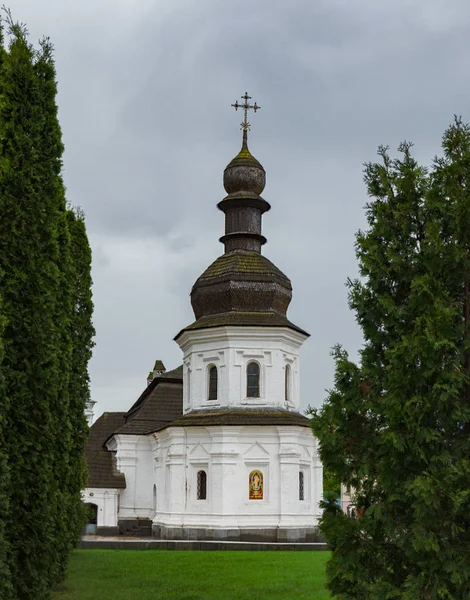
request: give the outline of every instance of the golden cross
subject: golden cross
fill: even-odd
[[[233,104],[231,106],[238,110],[238,108],[244,109],[244,120],[241,124],[241,128],[245,132],[250,128],[250,124],[247,119],[248,110],[253,108],[254,112],[261,108],[256,102],[252,105],[247,102],[252,98],[246,92],[244,96],[241,97],[244,101],[243,105],[237,101]]]

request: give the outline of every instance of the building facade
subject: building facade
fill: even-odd
[[[265,171],[248,149],[245,118],[242,149],[224,170],[225,196],[217,206],[225,214],[224,251],[198,278],[190,294],[196,320],[178,333],[175,339],[182,351],[182,367],[167,373],[159,360],[149,375],[147,388],[127,413],[106,413],[92,427],[88,452],[90,480],[84,495],[86,502],[96,505],[98,533],[151,533],[160,539],[204,539],[270,541],[309,541],[315,539],[322,489],[322,469],[317,446],[307,418],[300,413],[300,385],[299,352],[308,334],[287,319],[287,311],[292,295],[291,281],[260,252],[267,239],[262,234],[262,216],[271,206],[261,197],[265,184]]]

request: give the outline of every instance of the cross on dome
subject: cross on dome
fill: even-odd
[[[253,109],[255,113],[259,109],[261,108],[256,102],[252,105],[247,101],[252,99],[251,98],[246,91],[244,95],[240,97],[244,100],[244,103],[242,104],[237,101],[233,104],[231,106],[238,110],[238,108],[244,109],[244,120],[241,124],[241,128],[245,132],[250,128],[250,124],[247,119],[248,114],[248,110]]]

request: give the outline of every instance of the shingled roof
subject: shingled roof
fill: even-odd
[[[183,393],[182,366],[168,372],[156,378],[151,382],[125,416],[123,425],[113,433],[133,435],[144,435],[161,427],[179,418],[182,414]]]
[[[106,442],[115,434],[143,435],[162,427],[182,416],[182,399],[183,395],[182,380],[182,365],[176,369],[162,374],[151,382],[128,412],[107,412],[102,414],[91,427],[86,447],[86,455],[89,475],[87,487],[96,488],[126,488],[125,476],[117,471],[114,454],[106,449]]]
[[[85,450],[88,468],[88,483],[87,487],[94,488],[116,488],[121,489],[126,487],[125,478],[123,474],[118,472],[116,468],[114,455],[108,451],[104,444],[109,437],[124,424],[125,413],[121,412],[104,412],[96,421],[90,429],[90,431]]]
[[[204,409],[192,411],[186,414],[173,422],[160,427],[158,431],[168,427],[183,427],[202,426],[225,425],[243,426],[292,425],[306,427],[310,427],[310,420],[300,413],[286,410],[269,408],[263,409],[259,408],[253,409],[248,408],[240,409]]]
[[[201,317],[178,333],[175,340],[185,331],[190,330],[212,328],[224,326],[250,326],[273,327],[287,327],[308,336],[310,335],[302,329],[293,324],[287,317],[278,313],[268,312],[249,312],[243,311],[238,312],[233,311],[224,313],[208,315]]]

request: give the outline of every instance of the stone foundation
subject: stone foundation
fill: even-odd
[[[96,535],[105,537],[118,536],[120,534],[118,525],[114,527],[110,526],[98,526],[96,529]]]
[[[120,519],[118,522],[118,535],[134,537],[152,537],[152,523],[150,519]]]
[[[238,529],[178,527],[170,527],[162,525],[153,524],[152,529],[152,536],[157,539],[164,540],[212,541],[268,542],[272,543],[277,542],[303,543],[312,542],[320,543],[324,541],[316,528],[242,528]]]

